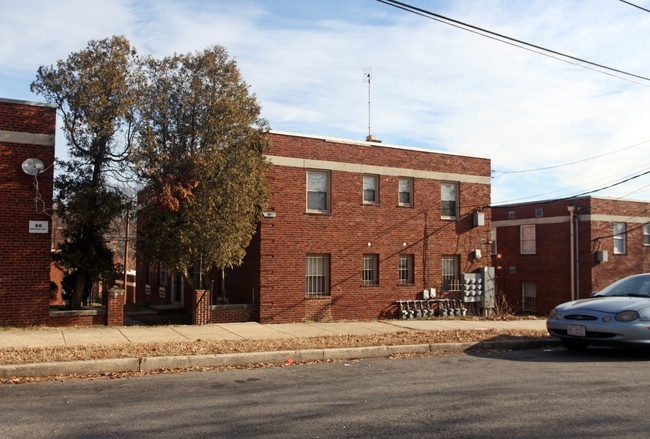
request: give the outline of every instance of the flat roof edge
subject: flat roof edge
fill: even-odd
[[[621,198],[617,197],[599,196],[588,196],[565,197],[554,199],[550,199],[531,201],[527,202],[513,203],[508,203],[492,204],[491,207],[494,208],[504,208],[524,206],[529,205],[548,204],[556,202],[563,202],[561,201],[570,202],[576,200],[590,199],[597,200],[615,201],[639,203],[650,203],[650,200],[630,199]]]
[[[274,134],[297,137],[309,138],[321,140],[328,142],[364,146],[372,146],[406,150],[437,154],[449,155],[473,158],[488,160],[492,160],[488,157],[469,154],[452,152],[425,148],[389,144],[378,142],[348,139],[317,135],[299,133],[276,130],[269,130],[269,133]]]
[[[55,109],[57,108],[56,104],[45,103],[39,102],[19,100],[4,98],[0,98],[0,102],[3,103],[15,104],[31,106],[50,108],[54,108]]]

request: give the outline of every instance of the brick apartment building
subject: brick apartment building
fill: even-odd
[[[50,219],[53,191],[53,171],[56,116],[55,105],[4,99],[0,98],[0,197],[2,204],[0,211],[0,245],[3,250],[0,260],[0,326],[23,326],[49,324],[49,310],[51,247],[51,223]],[[27,159],[39,159],[43,166],[32,164],[27,170],[36,175],[29,175],[21,168]]]
[[[492,258],[496,271],[498,289],[505,294],[508,303],[515,311],[545,315],[557,304],[576,298],[585,298],[616,280],[631,274],[648,272],[650,268],[650,202],[620,200],[590,197],[577,198],[498,206],[492,208],[493,252]]]
[[[273,165],[267,174],[271,197],[242,266],[227,273],[223,282],[215,272],[205,285],[213,291],[211,321],[256,320],[262,323],[393,318],[397,316],[397,300],[421,299],[424,288],[435,288],[440,296],[459,297],[460,275],[490,265],[490,213],[483,210],[484,222],[473,223],[474,214],[490,204],[490,159],[383,144],[375,141],[358,141],[271,131],[268,158]],[[138,265],[137,300],[157,304],[176,304],[191,310],[196,299],[184,287],[182,279],[162,268]]]

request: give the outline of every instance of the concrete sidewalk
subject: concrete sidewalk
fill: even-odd
[[[26,347],[74,346],[123,343],[172,342],[221,340],[272,339],[318,336],[380,334],[408,330],[504,329],[509,330],[545,330],[545,320],[494,321],[441,319],[437,320],[393,320],[362,322],[300,323],[262,325],[254,322],[218,324],[199,326],[183,326],[179,325],[146,327],[125,326],[120,327],[53,328],[0,330],[0,349]],[[396,354],[423,354],[435,352],[464,352],[477,346],[490,349],[526,349],[558,345],[557,341],[544,337],[536,339],[496,341],[473,343],[437,343],[409,345],[254,352],[223,354],[166,356],[152,356],[133,358],[111,358],[74,361],[0,365],[0,384],[13,383],[20,377],[80,376],[110,373],[143,373],[160,370],[188,370],[198,367],[229,367],[254,364],[279,364],[289,362],[300,362],[383,358]]]
[[[340,322],[322,323],[318,322],[277,324],[261,324],[253,322],[214,324],[202,326],[180,325],[146,327],[142,326],[107,327],[77,327],[0,330],[0,348],[71,346],[101,344],[162,342],[176,342],[221,340],[270,339],[340,335],[360,335],[377,334],[408,330],[456,330],[463,329],[546,330],[546,320],[524,320],[502,321],[442,319],[438,320],[391,320],[360,322]]]

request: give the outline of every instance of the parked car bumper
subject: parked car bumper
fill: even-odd
[[[574,321],[550,319],[547,322],[547,329],[550,335],[563,339],[587,342],[591,344],[643,344],[650,345],[650,321],[618,322],[614,320],[607,322],[603,322],[602,319],[587,322],[583,321]],[[584,335],[574,335],[582,331],[581,326],[584,330]]]

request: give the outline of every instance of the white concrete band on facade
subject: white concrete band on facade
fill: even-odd
[[[33,145],[54,146],[55,142],[55,136],[47,134],[40,134],[21,132],[0,130],[0,142],[7,143],[29,144]]]
[[[38,107],[51,108],[57,108],[56,104],[47,103],[30,101],[12,99],[4,98],[0,98],[0,103],[5,103],[23,105]]]
[[[560,216],[540,218],[530,218],[495,221],[491,223],[493,228],[500,227],[527,225],[529,225],[568,223],[570,219],[569,215],[564,216]],[[644,224],[650,222],[650,217],[633,217],[622,215],[590,214],[583,215],[578,215],[580,220],[580,221],[597,222],[618,222]]]
[[[348,172],[362,174],[372,174],[384,176],[409,177],[424,179],[446,181],[453,181],[465,183],[472,183],[490,185],[492,177],[440,172],[402,168],[391,167],[342,162],[317,160],[266,155],[266,158],[269,159],[274,166],[280,166],[311,169],[320,169],[334,171]]]

